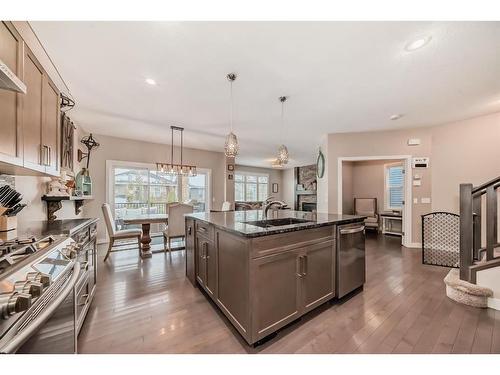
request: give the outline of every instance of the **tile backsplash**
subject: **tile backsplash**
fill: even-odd
[[[15,177],[10,175],[0,174],[0,187],[6,185],[10,186],[11,188],[15,189]]]

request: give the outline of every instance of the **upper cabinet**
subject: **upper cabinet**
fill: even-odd
[[[0,89],[0,172],[5,172],[19,174],[38,174],[59,175],[59,162],[60,152],[59,148],[60,120],[59,91],[28,46],[24,43],[11,24],[7,22],[2,22],[0,32],[0,57],[19,78],[23,81],[27,88],[27,94],[20,94]],[[9,165],[16,166],[12,169]]]
[[[12,91],[0,90],[0,160],[20,165],[22,165],[23,152],[21,121],[21,105],[22,95]],[[15,74],[20,78],[22,75],[23,49],[23,41],[13,26],[5,22],[0,22],[0,58],[8,67]]]
[[[43,148],[45,148],[46,162],[46,173],[55,175],[59,175],[59,158],[60,156],[58,151],[60,128],[60,105],[59,92],[55,85],[50,80],[46,74],[43,81],[42,94],[43,101],[42,110],[42,116],[43,120],[42,125],[42,130],[41,143]]]
[[[24,70],[23,81],[27,87],[27,92],[23,97],[23,110],[22,123],[24,143],[24,166],[41,172],[45,172],[45,167],[42,163],[44,162],[42,155],[44,152],[41,142],[42,126],[42,99],[43,83],[44,79],[43,74],[43,70],[31,52],[26,48],[24,59]]]

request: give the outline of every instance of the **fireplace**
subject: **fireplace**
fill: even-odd
[[[302,202],[301,207],[302,205],[301,210],[303,211],[316,212],[317,205],[316,203],[308,202]]]

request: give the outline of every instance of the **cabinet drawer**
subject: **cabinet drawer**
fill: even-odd
[[[214,230],[213,226],[207,223],[196,220],[195,225],[197,235],[203,236],[209,240],[213,241],[214,237]]]
[[[327,226],[325,227],[316,228],[286,233],[273,235],[256,238],[252,240],[252,244],[251,257],[254,258],[276,254],[282,252],[331,240],[335,239],[334,230],[334,226]]]

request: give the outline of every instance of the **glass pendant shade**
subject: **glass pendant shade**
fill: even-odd
[[[287,164],[289,160],[289,154],[288,150],[286,146],[282,144],[279,148],[278,150],[278,154],[277,159],[281,164]]]
[[[238,155],[239,147],[237,136],[232,132],[231,132],[226,136],[225,145],[225,153],[226,157],[235,157]]]

